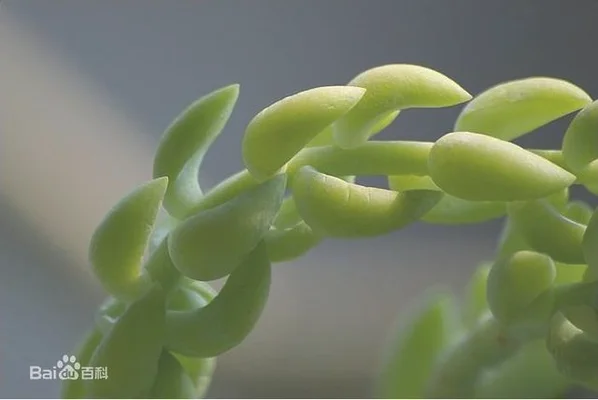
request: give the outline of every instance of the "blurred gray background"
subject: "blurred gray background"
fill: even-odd
[[[29,365],[52,366],[62,354],[68,353],[92,322],[92,314],[104,295],[89,273],[85,257],[88,236],[110,206],[135,185],[150,178],[152,152],[163,129],[187,103],[216,88],[235,82],[242,84],[240,100],[230,123],[207,157],[200,179],[208,186],[241,169],[240,145],[244,126],[256,112],[283,96],[314,86],[345,83],[362,70],[386,63],[414,63],[434,68],[450,76],[473,94],[501,81],[535,75],[555,76],[573,81],[595,96],[598,92],[596,37],[598,2],[591,0],[386,0],[204,1],[94,0],[3,0],[0,6],[0,130],[0,176],[0,397],[58,397],[58,384],[28,381]],[[446,284],[458,293],[478,262],[491,255],[500,224],[494,222],[476,226],[446,227],[419,224],[391,235],[368,240],[329,240],[299,261],[276,265],[270,302],[257,328],[244,344],[221,357],[209,397],[362,397],[370,395],[385,343],[400,315],[429,287]],[[407,111],[379,137],[433,140],[451,129],[458,107],[438,110]],[[558,148],[567,117],[520,140],[522,144],[543,148]]]

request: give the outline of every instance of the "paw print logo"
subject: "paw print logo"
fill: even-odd
[[[79,371],[81,367],[75,356],[63,355],[62,359],[58,361],[56,365],[58,369],[58,375],[59,379],[64,380],[77,380],[79,377]]]

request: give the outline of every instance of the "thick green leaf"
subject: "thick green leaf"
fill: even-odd
[[[401,193],[349,183],[341,179],[317,172],[312,167],[302,167],[296,174],[292,182],[292,193],[298,210],[303,219],[317,235],[340,237],[352,237],[381,235],[401,228],[420,219],[427,212],[441,199],[442,193],[436,190],[414,190]]]
[[[330,86],[316,88],[301,92],[285,98],[271,105],[256,115],[248,125],[243,140],[243,158],[246,166],[253,176],[260,180],[264,180],[278,173],[283,166],[323,130],[356,105],[365,93],[364,89],[347,86]]]
[[[248,255],[241,265],[232,272],[219,294],[205,307],[192,311],[168,311],[166,321],[166,346],[171,350],[186,356],[197,357],[214,357],[227,351],[241,343],[251,331],[259,319],[268,298],[271,276],[271,269],[265,245],[263,241]]]
[[[239,85],[234,84],[216,90],[194,102],[178,116],[165,131],[158,146],[154,159],[153,176],[157,178],[164,176],[169,178],[170,184],[164,200],[164,206],[172,216],[183,218],[189,207],[197,202],[202,193],[198,183],[198,172],[205,155],[226,124],[236,103],[239,93]]]
[[[548,256],[538,253],[524,250],[514,253],[510,258],[500,259],[494,263],[489,273],[487,283],[487,298],[489,307],[493,315],[501,322],[508,323],[514,320],[537,298],[544,292],[552,287],[556,277],[556,270],[553,262]]]
[[[147,277],[141,275],[142,260],[145,253],[155,220],[167,187],[168,178],[158,178],[137,188],[118,203],[107,215],[95,231],[91,239],[89,250],[89,257],[95,274],[105,289],[114,296],[126,298],[135,298],[146,286]]]
[[[168,237],[169,252],[175,266],[183,275],[196,280],[209,281],[227,276],[238,266],[266,235],[280,209],[286,185],[286,176],[279,175],[243,193],[227,202],[191,217],[180,224]]]
[[[598,101],[594,101],[593,103],[589,104],[577,114],[570,124],[563,138],[563,156],[567,165],[584,181],[589,179],[590,183],[595,185],[598,181]]]
[[[341,147],[345,148],[356,147],[365,143],[375,130],[375,127],[388,117],[389,113],[411,108],[432,108],[453,106],[471,100],[471,95],[450,78],[434,70],[420,66],[405,64],[392,64],[373,68],[363,72],[349,82],[350,86],[361,87],[367,90],[361,101],[351,111],[341,118],[333,125],[335,142]]]
[[[429,173],[435,184],[447,193],[466,200],[477,201],[508,201],[531,200],[546,197],[571,185],[576,180],[575,176],[547,160],[514,144],[488,136],[469,132],[454,132],[445,135],[438,140],[431,149],[429,157]]]
[[[488,89],[477,96],[467,104],[457,119],[454,130],[482,133],[501,139],[510,141],[577,110],[591,102],[591,98],[583,90],[569,82],[559,79],[543,77],[531,77],[502,83]]]
[[[142,297],[128,306],[126,310],[103,338],[90,359],[90,367],[105,367],[108,375],[107,379],[90,380],[86,381],[86,394],[92,398],[136,398],[148,396],[158,371],[158,362],[161,354],[164,336],[165,303],[164,292],[156,285]]]
[[[556,261],[568,264],[585,264],[582,248],[582,242],[586,226],[569,219],[560,214],[556,209],[545,200],[537,200],[528,202],[514,203],[510,204],[508,209],[509,215],[515,227],[532,249],[547,254]]]

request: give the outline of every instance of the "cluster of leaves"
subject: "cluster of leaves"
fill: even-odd
[[[498,85],[474,98],[450,78],[436,71],[416,65],[398,64],[375,67],[358,75],[346,86],[318,87],[289,96],[265,108],[248,123],[243,139],[242,156],[246,168],[204,193],[196,179],[205,154],[226,125],[238,97],[238,85],[221,88],[194,102],[166,129],[154,158],[154,179],[131,192],[110,211],[92,237],[89,254],[94,273],[110,296],[97,312],[96,323],[76,354],[83,365],[107,367],[108,380],[70,381],[64,388],[64,397],[173,398],[199,398],[208,386],[216,357],[241,343],[254,327],[266,303],[270,286],[271,264],[299,257],[328,237],[351,238],[382,235],[418,221],[441,224],[469,224],[509,216],[495,262],[484,266],[474,276],[464,321],[456,321],[456,308],[448,295],[433,296],[402,335],[383,376],[379,394],[384,397],[474,397],[485,390],[493,394],[505,379],[519,381],[523,378],[508,371],[527,368],[546,347],[529,347],[544,338],[560,372],[554,384],[567,378],[593,385],[598,375],[598,363],[587,355],[598,348],[593,339],[598,330],[593,301],[597,285],[589,273],[598,267],[598,222],[586,204],[568,201],[568,188],[577,183],[598,194],[598,107],[584,91],[568,82],[550,78],[530,78]],[[453,130],[434,142],[372,140],[373,136],[391,124],[403,109],[453,106],[467,102]],[[562,150],[527,150],[510,141],[581,108],[565,135]],[[389,189],[366,187],[355,182],[356,177],[369,175],[388,176]],[[206,282],[226,277],[224,287],[216,294]],[[549,372],[539,367],[541,380]],[[505,369],[505,362],[518,363]]]

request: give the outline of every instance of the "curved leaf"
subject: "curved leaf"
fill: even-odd
[[[453,106],[462,103],[471,99],[471,95],[451,79],[436,71],[421,66],[405,64],[392,64],[373,68],[363,72],[350,81],[348,85],[363,88],[367,90],[361,101],[348,113],[337,121],[333,126],[335,143],[344,148],[356,147],[365,143],[375,130],[375,126],[388,116],[389,112],[411,108],[432,108]]]
[[[235,84],[218,89],[195,101],[176,118],[165,131],[158,146],[154,159],[153,174],[155,178],[165,176],[169,178],[170,184],[164,199],[164,206],[172,216],[183,218],[188,208],[196,202],[202,193],[198,183],[198,172],[207,151],[226,125],[236,103],[239,93],[239,85]]]
[[[228,275],[239,265],[264,237],[280,209],[286,185],[286,176],[279,175],[219,206],[203,211],[180,224],[169,236],[168,241],[169,252],[175,266],[183,275],[196,280],[208,281],[218,279]]]
[[[139,187],[122,199],[107,215],[95,231],[91,239],[89,250],[89,257],[95,274],[105,289],[114,296],[126,298],[132,298],[140,293],[146,283],[141,275],[142,259],[146,250],[155,220],[168,184],[168,178],[158,178]]]
[[[556,261],[568,264],[585,264],[582,248],[582,242],[586,226],[578,223],[563,216],[551,205],[545,199],[527,202],[509,204],[508,211],[513,223],[524,239],[534,250],[548,254]]]
[[[488,136],[469,132],[454,132],[445,135],[438,140],[431,149],[429,157],[429,173],[435,184],[447,193],[460,198],[473,201],[508,201],[531,200],[548,196],[569,186],[576,180],[575,176],[543,158],[528,151],[514,144]]]
[[[543,77],[531,77],[502,83],[488,89],[477,96],[466,105],[459,116],[455,124],[454,131],[468,131],[486,134],[501,139],[509,141],[517,138],[557,119],[582,108],[591,101],[590,96],[581,89],[569,82],[559,79]]]
[[[346,86],[330,86],[311,89],[285,98],[271,105],[256,115],[248,125],[244,135],[242,149],[244,162],[251,174],[261,181],[278,173],[283,166],[315,137],[328,126],[356,105],[365,93],[364,89]]]
[[[250,333],[260,316],[268,298],[271,276],[271,270],[265,245],[263,241],[251,252],[239,267],[234,270],[228,278],[222,290],[207,306],[193,311],[168,311],[166,319],[166,346],[171,350],[186,356],[197,357],[214,357],[227,351],[239,344]]]
[[[487,296],[488,304],[493,315],[500,321],[506,323],[513,321],[540,295],[552,287],[556,277],[556,271],[554,263],[548,256],[538,253],[524,250],[514,253],[509,259],[499,259],[492,267],[487,278]]]
[[[109,379],[93,380],[85,381],[87,397],[98,398],[136,398],[148,396],[158,371],[158,361],[160,357],[164,335],[165,302],[164,293],[158,286],[154,286],[144,296],[129,305],[123,314],[104,337],[91,357],[90,367],[103,367],[107,369]]]
[[[566,163],[577,175],[590,175],[594,177],[594,182],[598,182],[598,101],[594,101],[579,112],[571,122],[563,138],[563,156]]]
[[[338,237],[374,236],[384,234],[405,226],[418,220],[436,204],[442,196],[441,192],[434,190],[417,190],[401,193],[349,183],[341,179],[320,173],[309,167],[302,167],[296,174],[292,182],[292,193],[299,213],[307,224],[319,235]]]

